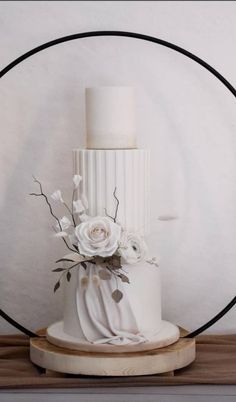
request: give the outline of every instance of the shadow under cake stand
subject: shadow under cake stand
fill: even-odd
[[[59,322],[52,325],[46,330],[39,331],[40,338],[30,338],[30,357],[32,362],[41,367],[49,371],[69,374],[107,376],[125,376],[146,375],[166,373],[173,374],[175,370],[185,367],[194,361],[195,357],[195,338],[184,338],[187,332],[166,321],[163,321],[161,330],[152,341],[139,344],[134,344],[119,346],[104,344],[92,344],[85,342],[79,344],[74,337],[66,335],[63,331],[63,323]]]

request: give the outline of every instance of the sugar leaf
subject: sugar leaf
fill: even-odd
[[[119,289],[115,289],[117,290],[113,291],[112,296],[113,300],[117,303],[121,302],[119,301],[123,298],[123,294]]]
[[[111,279],[111,273],[106,269],[103,269],[99,270],[98,274],[100,278],[100,279],[104,280],[108,280]]]

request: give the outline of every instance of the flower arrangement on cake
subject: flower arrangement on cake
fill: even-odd
[[[92,280],[99,286],[100,280],[110,280],[112,276],[116,278],[117,287],[113,290],[111,295],[114,301],[118,303],[123,298],[123,294],[118,285],[118,280],[129,284],[129,279],[122,265],[136,264],[144,260],[153,265],[158,266],[157,258],[147,258],[147,246],[143,238],[135,233],[124,230],[122,226],[117,220],[119,204],[119,200],[116,195],[116,187],[113,194],[116,205],[114,216],[109,215],[107,209],[104,210],[105,216],[90,216],[87,214],[88,206],[88,202],[84,194],[79,197],[79,187],[82,180],[81,176],[77,174],[73,176],[73,186],[71,207],[64,201],[61,190],[56,190],[51,196],[53,201],[63,204],[69,216],[65,216],[58,218],[54,211],[51,203],[48,197],[44,192],[41,182],[34,177],[34,181],[39,185],[40,193],[31,193],[30,195],[43,197],[56,224],[53,228],[56,237],[61,239],[70,252],[55,262],[64,266],[57,267],[52,271],[61,274],[54,287],[54,293],[60,288],[61,280],[64,276],[69,283],[71,276],[71,270],[77,268],[87,269],[87,262],[97,266],[97,273]],[[84,289],[88,284],[88,277],[82,277]],[[70,266],[65,267],[65,263]]]

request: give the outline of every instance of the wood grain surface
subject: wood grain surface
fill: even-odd
[[[41,338],[31,338],[30,343],[30,355],[32,362],[46,369],[62,373],[91,375],[104,376],[129,376],[155,374],[170,372],[188,365],[195,359],[195,339],[191,339],[181,338],[175,343],[166,347],[145,351],[136,352],[108,353],[89,352],[76,350],[70,350],[56,346],[48,342],[43,335]]]

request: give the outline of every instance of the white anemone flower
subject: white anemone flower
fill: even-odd
[[[62,197],[61,190],[56,190],[51,196],[51,198],[55,201],[61,201],[59,202],[64,203],[64,201]]]
[[[82,177],[81,176],[76,174],[76,175],[73,176],[73,178],[74,188],[76,189],[78,188],[81,181],[82,181]]]
[[[81,200],[79,199],[75,201],[73,201],[73,209],[74,213],[80,213],[84,211],[85,209],[83,204]]]
[[[145,242],[144,239],[135,233],[129,232],[123,232],[119,247],[118,252],[121,257],[121,259],[122,263],[133,264],[137,263],[145,259],[145,258],[147,254],[147,247]]]

